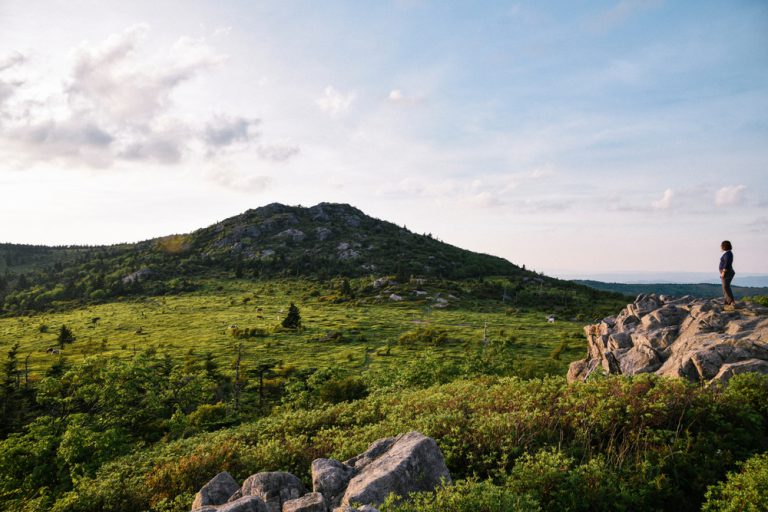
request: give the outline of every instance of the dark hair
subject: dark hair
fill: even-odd
[[[730,241],[726,240],[721,243],[721,249],[729,251],[732,250],[732,245]]]

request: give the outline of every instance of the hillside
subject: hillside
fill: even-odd
[[[288,206],[275,203],[246,212],[188,234],[172,235],[132,244],[86,247],[53,247],[0,244],[0,313],[17,314],[32,311],[48,311],[127,296],[172,294],[199,289],[201,279],[228,277],[263,279],[278,277],[305,277],[322,280],[334,277],[388,276],[401,283],[428,278],[450,280],[499,276],[507,279],[508,288],[498,290],[498,296],[534,289],[590,296],[587,287],[530,272],[504,259],[458,248],[426,235],[415,234],[392,223],[370,217],[350,205],[322,203],[312,207]]]
[[[642,294],[654,293],[660,295],[683,296],[688,295],[701,298],[710,298],[721,297],[723,292],[720,285],[705,283],[690,284],[684,283],[679,284],[671,283],[628,284],[622,283],[610,283],[591,280],[574,280],[575,283],[581,284],[598,290],[619,293],[632,297]],[[735,298],[751,297],[761,295],[768,295],[768,287],[757,287],[731,286]]]

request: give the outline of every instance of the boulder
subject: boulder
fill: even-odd
[[[618,314],[584,328],[588,349],[587,357],[570,365],[567,377],[569,382],[585,380],[597,369],[609,374],[631,375],[654,372],[660,375],[685,378],[697,382],[725,382],[735,373],[746,371],[761,371],[768,363],[768,308],[748,303],[742,304],[734,311],[725,311],[721,299],[676,298],[644,293]]]
[[[355,473],[355,468],[351,466],[332,459],[321,459],[313,460],[311,467],[313,492],[322,493],[326,498],[331,506],[335,506],[339,504],[347,485]]]
[[[227,503],[215,509],[218,512],[271,512],[270,510],[261,498],[257,496],[244,496],[236,500]]]
[[[240,486],[228,472],[225,471],[218,474],[203,486],[195,496],[192,506],[192,510],[196,510],[208,505],[220,505],[226,503],[231,496],[239,490]]]
[[[283,503],[287,501],[299,498],[305,494],[305,488],[299,479],[291,473],[283,472],[264,472],[252,475],[245,480],[241,489],[244,497],[251,496],[256,496],[262,499],[266,504],[266,510],[269,512],[281,512]]]
[[[342,506],[357,503],[371,505],[381,504],[392,493],[404,498],[411,492],[431,491],[444,483],[450,483],[451,479],[441,452],[434,439],[425,436],[418,432],[410,432],[397,437],[393,440],[389,439],[374,443],[362,456],[355,458],[352,465],[359,473],[351,479],[341,501]]]
[[[300,498],[286,501],[283,505],[282,512],[327,512],[327,507],[323,495],[317,492],[306,494],[306,495]]]

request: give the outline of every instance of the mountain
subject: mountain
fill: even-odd
[[[509,292],[519,294],[530,287],[543,296],[556,289],[566,294],[578,289],[586,298],[589,294],[581,286],[528,271],[502,258],[468,251],[442,242],[429,235],[420,235],[389,222],[373,218],[347,204],[322,203],[308,208],[274,203],[251,210],[191,233],[166,236],[132,244],[87,247],[81,246],[55,247],[0,244],[0,304],[5,312],[39,311],[64,306],[72,302],[95,302],[128,295],[177,293],[195,289],[197,280],[204,278],[236,277],[249,278],[298,277],[324,279],[335,277],[359,278],[370,276],[391,276],[398,282],[430,278],[451,280],[497,276],[508,278]],[[500,297],[508,291],[494,289],[488,292]]]
[[[722,296],[722,285],[706,283],[691,284],[685,283],[663,283],[641,284],[611,283],[589,280],[574,280],[574,282],[588,286],[598,290],[615,292],[630,296],[652,293],[662,295],[681,296],[688,295],[701,298],[712,298]],[[731,286],[735,298],[760,295],[768,295],[768,287],[757,287]]]

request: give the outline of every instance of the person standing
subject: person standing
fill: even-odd
[[[732,246],[731,242],[726,240],[721,243],[721,250],[725,252],[721,256],[719,267],[724,297],[726,306],[734,306],[735,302],[730,285],[735,275],[735,271],[733,269],[733,261]]]

